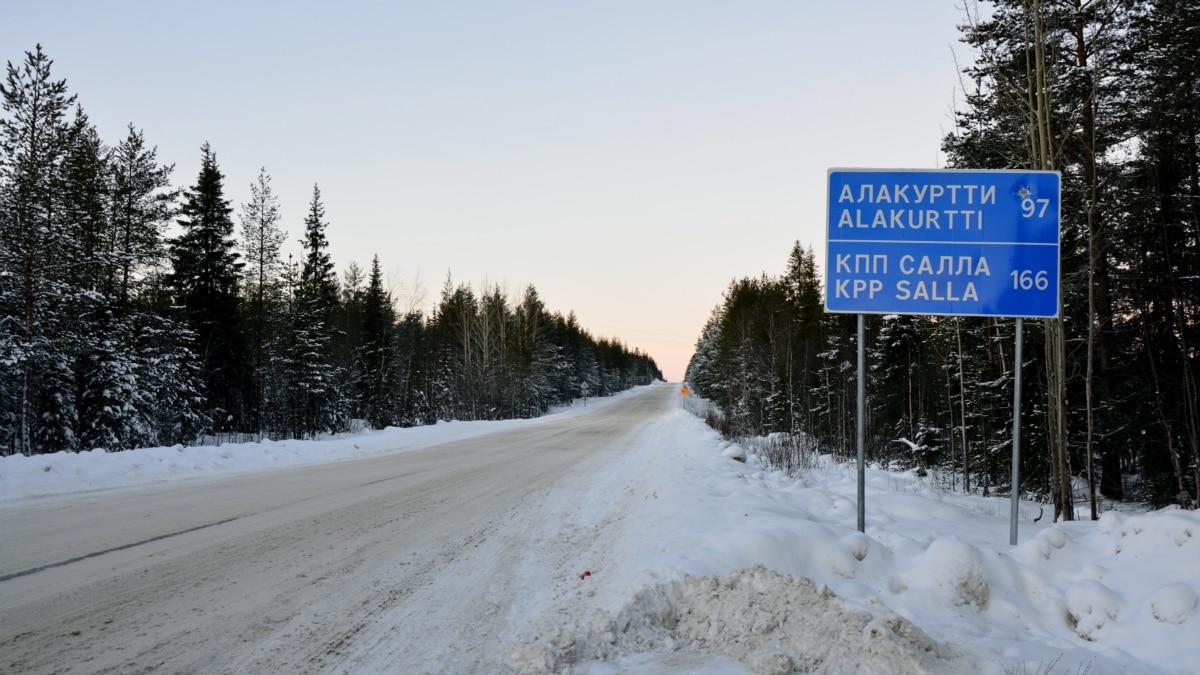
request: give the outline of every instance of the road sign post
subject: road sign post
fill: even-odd
[[[863,315],[868,313],[1031,318],[1058,318],[1060,310],[1060,175],[1056,172],[1034,171],[904,170],[834,169],[829,170],[825,311],[859,314],[859,416],[863,416],[862,390],[865,369]],[[1015,363],[1011,542],[1015,545],[1019,474],[1020,360]],[[864,424],[859,419],[859,530],[864,531]],[[1016,354],[1021,355],[1021,330],[1018,322]]]

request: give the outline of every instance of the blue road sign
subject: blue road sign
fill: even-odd
[[[1059,313],[1059,254],[1060,178],[1058,172],[1038,171],[891,170],[830,169],[828,181],[828,215],[825,307],[829,312],[1055,318]]]

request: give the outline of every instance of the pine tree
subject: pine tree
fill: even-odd
[[[507,295],[497,283],[481,295],[473,329],[473,343],[478,354],[478,376],[482,383],[481,392],[483,416],[488,419],[508,417],[515,413],[508,407],[513,400],[514,374],[508,359],[509,340],[514,317],[509,305]]]
[[[1002,0],[988,19],[974,23],[965,28],[964,40],[983,57],[966,71],[978,89],[968,99],[970,111],[959,117],[957,130],[944,143],[953,165],[962,168],[1020,168],[1077,171],[1080,158],[1075,144],[1064,141],[1076,135],[1082,107],[1081,90],[1073,76],[1075,56],[1071,48],[1072,9],[1067,2]],[[1050,459],[1050,490],[1055,502],[1055,518],[1074,519],[1071,483],[1071,452],[1067,403],[1068,373],[1065,326],[1062,318],[1044,320],[1045,419]],[[1077,311],[1081,264],[1086,261],[1086,226],[1077,216],[1082,193],[1077,182],[1064,181],[1062,238],[1063,304],[1067,310]]]
[[[437,419],[479,420],[479,405],[476,350],[473,327],[478,310],[478,301],[469,285],[461,284],[455,287],[449,274],[442,289],[440,304],[431,320],[433,327],[431,401]]]
[[[543,413],[549,405],[551,386],[548,376],[553,365],[554,357],[552,347],[544,340],[547,318],[544,305],[534,287],[530,284],[526,289],[521,301],[515,309],[515,318],[511,343],[513,351],[513,369],[515,377],[514,398],[512,408],[514,417],[534,417]]]
[[[341,393],[344,402],[342,406],[348,419],[361,421],[367,419],[366,406],[362,389],[364,381],[371,376],[366,372],[362,357],[365,346],[365,338],[363,326],[367,289],[367,275],[356,261],[350,261],[343,272],[339,290],[338,304],[333,314],[333,333],[332,364],[336,370],[335,390]]]
[[[1042,355],[1031,359],[1044,369],[1047,405],[1035,408],[1035,419],[1047,425],[1053,457],[1047,465],[1029,457],[1048,473],[1058,515],[1072,518],[1071,467],[1080,467],[1089,479],[1093,518],[1097,515],[1095,493],[1118,499],[1124,495],[1122,468],[1136,454],[1141,476],[1155,487],[1147,497],[1156,503],[1192,501],[1200,455],[1200,418],[1195,393],[1194,326],[1195,227],[1195,170],[1197,78],[1197,12],[1192,3],[1163,0],[1128,2],[1081,2],[1077,0],[998,1],[988,19],[966,26],[963,36],[982,56],[967,73],[978,86],[945,145],[953,165],[965,167],[1058,169],[1063,174],[1063,322],[1046,322]],[[1150,429],[1160,441],[1147,446],[1142,431]]]
[[[152,435],[142,414],[149,406],[138,372],[139,354],[135,353],[136,337],[123,317],[116,317],[109,308],[99,306],[92,316],[83,317],[91,330],[90,339],[80,356],[78,368],[79,396],[78,404],[79,424],[79,446],[84,449],[101,448],[111,451],[130,449],[148,441]]]
[[[811,247],[805,248],[796,240],[790,254],[784,278],[786,300],[792,320],[786,346],[788,419],[790,432],[814,429],[816,425],[812,413],[815,406],[810,393],[817,380],[817,355],[821,349],[821,316],[823,312],[822,292],[814,253]]]
[[[409,311],[396,325],[396,378],[395,423],[401,426],[412,426],[437,422],[432,407],[430,369],[432,348],[430,344],[428,327],[418,311]]]
[[[57,189],[62,205],[60,212],[63,235],[61,239],[62,253],[65,259],[70,260],[66,281],[73,290],[104,293],[106,305],[111,301],[111,291],[104,277],[112,257],[104,248],[109,231],[108,210],[111,197],[111,173],[107,159],[108,151],[82,107],[77,105],[67,138],[68,150],[63,160],[62,173]]]
[[[361,394],[366,419],[372,428],[381,429],[394,423],[394,402],[396,398],[395,379],[395,348],[394,331],[395,317],[390,295],[384,291],[379,259],[377,255],[373,258],[368,285],[363,302],[361,360],[362,365]]]
[[[243,422],[243,337],[238,320],[238,286],[243,265],[236,250],[229,203],[224,197],[222,175],[209,145],[202,145],[202,162],[196,184],[186,191],[179,224],[184,232],[169,243],[173,270],[169,282],[186,322],[195,333],[204,376],[205,390],[216,416],[217,431],[237,429]]]
[[[127,333],[132,335],[129,349],[137,354],[136,371],[141,392],[133,403],[138,407],[139,419],[134,430],[146,437],[129,447],[193,443],[204,430],[212,427],[211,415],[200,387],[203,381],[202,364],[196,356],[195,335],[188,327],[167,316],[141,311],[130,318]]]
[[[65,118],[76,97],[68,94],[65,80],[51,80],[51,61],[38,45],[34,52],[28,52],[20,69],[8,62],[6,81],[0,88],[4,117],[0,119],[0,270],[4,291],[1,296],[4,338],[0,340],[3,380],[16,383],[6,393],[3,414],[14,422],[10,448],[25,454],[73,447],[70,349],[56,338],[56,324],[66,318],[62,300],[69,292],[66,282],[73,245],[63,223],[63,200],[60,188],[65,158],[70,150],[69,127]]]
[[[264,431],[263,411],[267,399],[266,386],[272,375],[267,372],[271,362],[269,351],[272,333],[283,329],[283,261],[280,253],[286,234],[279,228],[280,215],[278,201],[271,187],[271,179],[263,167],[255,182],[251,184],[251,201],[242,205],[240,217],[242,247],[245,252],[247,274],[242,288],[245,323],[247,329],[249,378],[251,382],[249,426],[256,432]]]
[[[157,147],[147,147],[142,133],[129,124],[126,137],[110,151],[109,162],[112,175],[109,221],[110,228],[103,246],[112,272],[106,286],[120,307],[127,307],[132,303],[138,291],[138,286],[147,274],[160,265],[165,257],[163,235],[166,226],[173,214],[178,191],[171,189],[169,181],[174,165],[160,166],[157,162]]]
[[[1185,508],[1195,508],[1200,494],[1200,359],[1196,357],[1200,336],[1200,197],[1200,9],[1192,1],[1156,0],[1139,4],[1132,21],[1127,118],[1140,152],[1130,164],[1118,191],[1121,213],[1129,214],[1118,233],[1128,273],[1118,277],[1114,284],[1127,299],[1115,314],[1116,332],[1125,339],[1126,380],[1142,384],[1133,424],[1158,441],[1140,457],[1140,470],[1152,485],[1148,496],[1155,504],[1176,503]]]
[[[97,398],[117,395],[122,389],[104,376],[128,366],[119,344],[110,336],[114,304],[105,282],[109,257],[102,248],[109,229],[107,217],[111,187],[107,151],[96,130],[78,104],[67,135],[68,150],[64,157],[56,189],[61,204],[58,217],[60,221],[59,252],[66,270],[54,302],[53,339],[56,355],[52,369],[42,381],[41,389],[54,392],[46,401],[61,410],[42,414],[44,420],[57,418],[54,435],[43,438],[48,446],[74,449],[116,446],[110,438],[120,436],[126,410],[120,405],[97,405]]]
[[[305,222],[305,236],[302,243],[306,252],[291,305],[289,321],[290,344],[288,379],[295,396],[296,431],[301,435],[310,436],[344,426],[349,419],[341,409],[347,402],[339,396],[337,385],[339,380],[332,353],[334,342],[334,315],[338,305],[338,290],[325,234],[324,208],[318,187],[314,186],[313,195]]]
[[[726,376],[721,371],[722,356],[721,351],[721,328],[723,321],[723,305],[717,305],[713,309],[700,334],[693,354],[686,369],[686,380],[697,394],[719,404],[727,400]]]
[[[333,313],[338,304],[338,287],[334,267],[328,249],[328,242],[325,232],[328,225],[325,221],[325,208],[322,202],[319,187],[315,184],[307,216],[304,221],[305,233],[302,243],[306,254],[301,270],[300,285],[301,293],[306,294],[321,314],[321,321],[327,326],[332,326]]]

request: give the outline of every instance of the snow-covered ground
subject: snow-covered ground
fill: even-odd
[[[1032,523],[1040,506],[1023,503],[1019,546],[1009,546],[1009,501],[948,493],[909,473],[867,470],[866,534],[857,532],[854,467],[828,463],[796,479],[723,456],[729,445],[687,411],[678,396],[664,414],[636,437],[639,444],[572,493],[571,527],[595,533],[594,542],[578,553],[582,569],[555,570],[554,592],[531,593],[510,622],[528,628],[493,660],[513,671],[770,673],[798,671],[1060,673],[1200,672],[1200,513],[1175,510],[1130,514],[1109,511],[1098,522]],[[161,482],[218,480],[227,475],[396,453],[517,426],[543,424],[543,420],[443,424],[415,429],[393,429],[324,440],[159,448],[109,454],[100,452],[0,459],[0,510],[71,498],[81,492],[118,490]],[[614,401],[595,400],[554,414],[553,419],[586,414]]]

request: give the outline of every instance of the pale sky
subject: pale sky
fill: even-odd
[[[226,180],[226,195],[239,212],[261,167],[270,174],[294,253],[315,182],[322,189],[332,256],[340,271],[353,260],[366,269],[377,253],[403,304],[422,285],[427,313],[449,273],[477,290],[497,282],[515,299],[531,283],[551,311],[574,312],[594,336],[617,337],[653,356],[670,381],[681,380],[701,329],[733,278],[783,273],[793,241],[813,246],[823,267],[826,175],[829,167],[940,168],[940,138],[949,130],[958,82],[955,54],[968,56],[958,37],[962,0],[733,1],[381,2],[239,1],[0,0],[0,61],[19,63],[39,42],[108,144],[118,143],[131,121],[174,169],[173,184],[190,187],[198,177],[201,144],[210,142]]]

